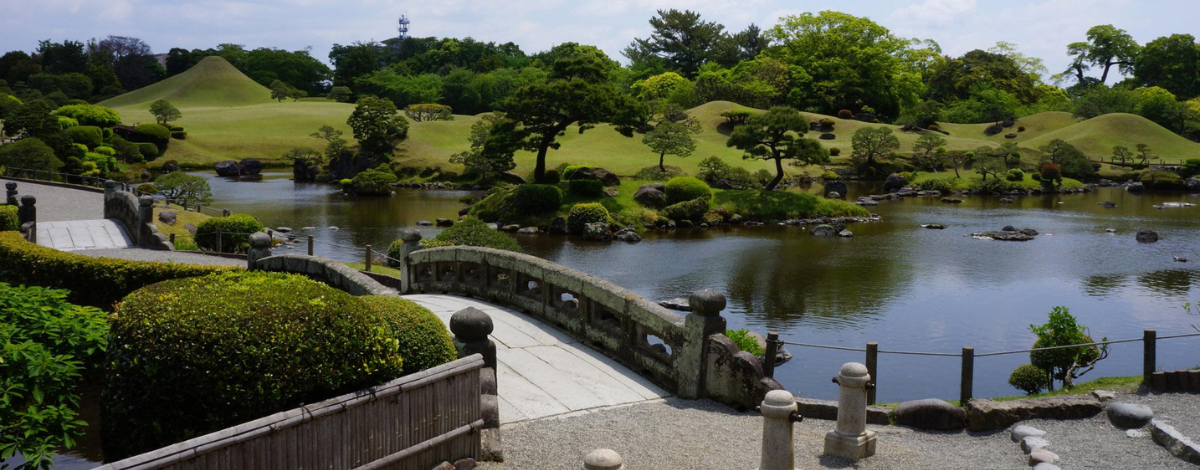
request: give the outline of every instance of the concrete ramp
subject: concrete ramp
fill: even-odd
[[[85,220],[38,222],[37,227],[37,240],[39,245],[65,251],[73,251],[93,249],[109,249],[134,247],[133,242],[123,226],[115,220],[107,219]]]

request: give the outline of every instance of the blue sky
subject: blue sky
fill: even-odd
[[[398,15],[406,12],[412,20],[412,36],[469,36],[483,40],[515,42],[530,53],[567,40],[597,45],[621,61],[620,50],[635,37],[648,35],[648,20],[657,8],[693,9],[735,31],[753,22],[768,29],[780,16],[831,8],[875,20],[901,36],[935,39],[948,54],[956,55],[978,48],[986,49],[999,40],[1015,43],[1027,54],[1043,58],[1053,74],[1062,71],[1066,65],[1065,45],[1083,38],[1088,27],[1098,24],[1113,24],[1128,31],[1141,43],[1172,33],[1200,34],[1200,10],[1195,0],[1007,0],[1002,2],[978,0],[858,0],[838,2],[793,0],[235,0],[0,0],[0,51],[35,49],[38,39],[84,39],[112,34],[140,37],[160,53],[172,47],[205,48],[224,42],[297,50],[311,46],[314,56],[326,61],[331,44],[393,37]]]

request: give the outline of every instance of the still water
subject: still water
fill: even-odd
[[[884,218],[881,222],[849,225],[853,239],[813,237],[800,227],[735,227],[648,233],[639,244],[599,244],[553,235],[517,236],[525,252],[611,280],[653,300],[677,297],[708,286],[725,293],[730,302],[724,314],[732,328],[778,331],[784,340],[851,347],[875,340],[882,350],[955,352],[972,345],[977,353],[1029,348],[1035,339],[1027,326],[1043,322],[1053,306],[1066,305],[1095,338],[1140,338],[1143,329],[1157,329],[1160,335],[1194,331],[1200,317],[1183,311],[1184,302],[1200,303],[1200,207],[1153,209],[1164,202],[1200,202],[1200,196],[1179,193],[1135,195],[1118,188],[1103,188],[1089,194],[1016,198],[1015,204],[1002,204],[994,197],[970,197],[965,204],[949,205],[930,197],[883,203],[872,209]],[[286,174],[272,174],[260,182],[235,182],[208,175],[216,199],[211,206],[254,215],[270,227],[287,226],[317,237],[316,254],[342,260],[360,260],[363,252],[345,247],[387,247],[400,228],[440,217],[454,218],[468,192],[403,190],[391,198],[349,198],[338,194],[332,186],[293,183]],[[879,362],[878,397],[882,403],[929,397],[958,398],[959,358],[882,355]],[[862,361],[862,353],[789,346],[796,359],[776,370],[777,380],[802,396],[836,399],[836,386],[829,381],[843,362]],[[1029,360],[1025,354],[976,359],[975,396],[982,397],[1019,394],[1006,383],[1010,370]],[[1140,375],[1140,343],[1112,345],[1111,355],[1084,379],[1107,375]],[[1200,338],[1159,342],[1159,366],[1170,369],[1200,366]],[[1006,225],[1037,229],[1042,235],[1027,243],[972,239],[968,233],[999,229]],[[1142,227],[1156,229],[1162,240],[1153,244],[1137,244],[1133,234]],[[879,190],[867,184],[851,185],[850,200]],[[945,230],[922,229],[927,222],[945,225]],[[436,234],[437,228],[421,227],[426,238]],[[1115,201],[1115,209],[1098,206],[1102,201]],[[1190,263],[1175,262],[1175,256],[1192,259]]]

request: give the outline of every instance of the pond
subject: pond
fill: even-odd
[[[1136,195],[1119,188],[1101,188],[1089,194],[1024,197],[1005,205],[994,197],[968,197],[963,204],[950,205],[931,197],[885,202],[874,208],[883,221],[850,225],[854,238],[812,237],[801,227],[776,226],[691,229],[648,233],[640,244],[600,244],[554,235],[516,236],[525,252],[601,277],[657,301],[680,296],[708,286],[726,294],[730,302],[724,314],[732,329],[775,330],[787,341],[860,348],[868,341],[878,342],[881,350],[956,352],[973,345],[977,353],[1030,348],[1035,338],[1027,326],[1044,322],[1053,306],[1066,306],[1097,339],[1141,338],[1143,329],[1157,329],[1160,335],[1192,331],[1200,317],[1184,313],[1183,303],[1200,301],[1200,207],[1152,208],[1165,202],[1200,202],[1197,196],[1178,193]],[[402,190],[390,198],[352,198],[339,195],[331,185],[293,183],[287,174],[270,174],[262,182],[236,182],[208,175],[216,199],[211,206],[254,215],[270,227],[287,226],[317,238],[316,254],[346,261],[360,261],[365,244],[384,250],[402,227],[413,226],[417,221],[456,217],[460,198],[471,192]],[[958,398],[959,358],[882,355],[879,361],[878,398],[882,403],[929,397]],[[838,390],[830,380],[843,362],[863,361],[863,353],[789,346],[796,359],[778,368],[776,378],[790,390],[809,397],[835,399]],[[1012,368],[1029,361],[1025,354],[976,359],[975,396],[983,397],[1019,394],[1006,383]],[[1140,343],[1112,345],[1111,355],[1084,379],[1107,375],[1141,374]],[[1160,341],[1158,356],[1160,368],[1200,367],[1198,339]],[[1042,234],[1030,242],[1002,242],[970,238],[970,233],[999,229],[1006,225],[1034,228]],[[1162,240],[1153,244],[1137,244],[1133,234],[1142,227],[1156,229]],[[851,184],[849,199],[882,191],[875,185]],[[927,223],[945,224],[945,231],[920,228]],[[426,238],[437,234],[438,228],[420,227]],[[1102,201],[1116,202],[1115,209],[1099,206]],[[1175,262],[1175,256],[1193,259],[1191,263]]]

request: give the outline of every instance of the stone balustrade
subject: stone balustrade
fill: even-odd
[[[105,182],[104,199],[104,218],[117,220],[125,227],[128,234],[136,245],[143,248],[166,251],[174,251],[174,247],[166,237],[158,232],[154,223],[153,208],[153,199],[148,196],[139,197],[130,192],[118,190],[120,183],[110,180]]]
[[[739,350],[724,334],[726,323],[719,313],[725,306],[724,296],[708,289],[692,294],[693,311],[685,317],[664,308],[628,290],[596,277],[535,257],[513,252],[485,248],[456,246],[419,250],[407,253],[402,266],[403,293],[450,293],[478,298],[522,311],[584,342],[598,351],[622,363],[674,394],[684,398],[711,398],[744,409],[757,405],[769,390],[782,389],[778,383],[764,375],[758,358]]]

